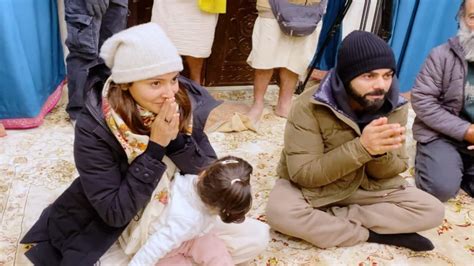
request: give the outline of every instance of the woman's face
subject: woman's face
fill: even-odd
[[[146,109],[154,113],[158,114],[163,104],[166,99],[174,99],[175,95],[179,89],[178,79],[177,79],[179,72],[171,72],[171,73],[160,75],[150,79],[133,82],[129,89],[130,93],[135,101],[141,106]]]

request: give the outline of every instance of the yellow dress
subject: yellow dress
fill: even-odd
[[[222,14],[226,13],[226,0],[198,0],[198,5],[201,10],[206,12],[213,13],[222,13]]]

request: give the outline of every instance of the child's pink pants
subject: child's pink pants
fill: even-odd
[[[156,266],[180,265],[184,266],[193,265],[193,263],[201,265],[212,266],[230,266],[234,264],[224,242],[215,235],[210,233],[201,237],[195,238],[185,242],[179,247],[171,251],[163,258],[157,262]]]

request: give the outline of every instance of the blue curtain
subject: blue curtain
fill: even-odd
[[[57,0],[0,0],[0,119],[13,118],[29,118],[36,117],[47,99],[65,77],[65,70],[59,30],[57,7]]]
[[[389,42],[397,58],[398,66],[397,70],[398,72],[401,64],[402,50],[407,46],[412,25],[416,16],[416,9],[418,9],[420,0],[399,0],[394,2],[393,13],[393,23],[392,34],[391,38]]]
[[[330,28],[334,23],[338,14],[344,7],[346,0],[329,0],[327,6],[326,13],[323,19],[323,23],[318,43],[317,51],[313,59],[312,65],[321,70],[328,70],[335,65],[336,54],[338,46],[341,40],[341,33],[342,33],[340,29],[332,35],[330,37]],[[326,38],[330,38],[329,42],[323,51],[322,49],[321,51],[323,43]],[[317,53],[322,53],[319,59],[315,63]]]
[[[451,37],[455,35],[457,30],[457,22],[455,17],[460,4],[461,0],[399,0],[395,9],[394,20],[394,28],[392,38],[390,42],[397,58],[399,67],[398,74],[402,92],[409,91],[413,85],[415,79],[422,65],[432,48],[433,48],[445,42]]]
[[[394,2],[393,28],[392,37],[389,42],[394,51],[398,64],[398,75],[401,86],[401,91],[405,92],[410,90],[419,71],[422,65],[432,48],[437,46],[456,34],[457,28],[457,23],[455,17],[460,4],[461,0],[399,0]],[[335,66],[336,55],[338,46],[341,40],[341,33],[339,30],[323,52],[320,60],[314,64],[318,69],[325,70],[329,69]],[[345,0],[332,0],[328,2],[327,13],[324,18],[323,23],[323,27],[319,38],[318,51],[320,50],[320,46],[328,34],[329,27],[334,20],[337,13],[343,6]]]

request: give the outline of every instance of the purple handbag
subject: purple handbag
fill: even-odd
[[[319,3],[311,5],[298,5],[289,3],[287,0],[269,0],[272,11],[281,29],[285,34],[296,37],[307,36],[314,32],[325,11],[327,0],[321,0]]]

